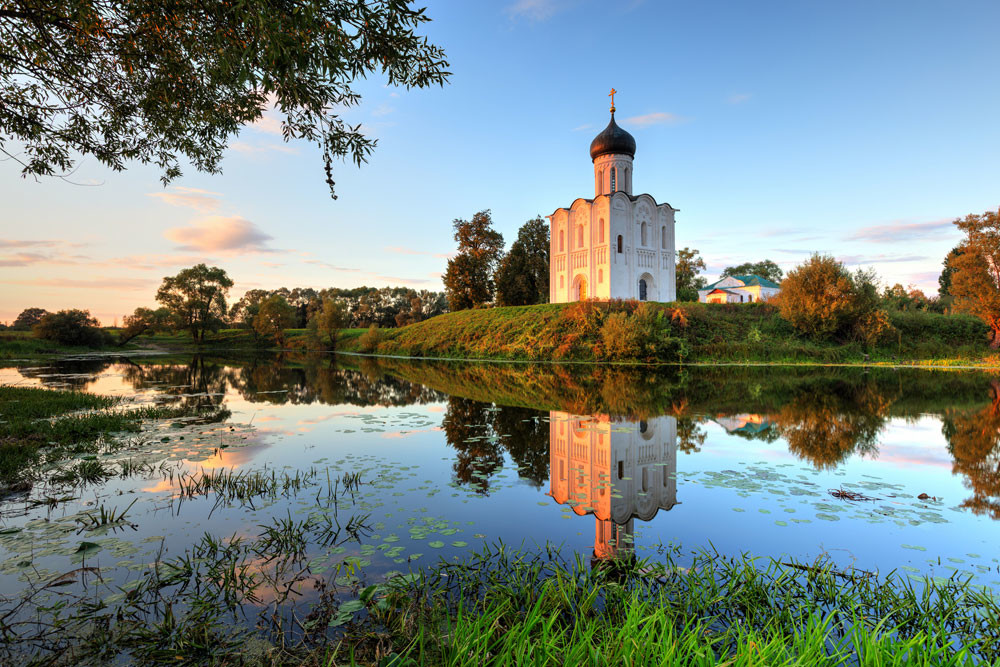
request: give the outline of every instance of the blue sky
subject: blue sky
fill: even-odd
[[[446,87],[415,91],[387,88],[379,78],[358,83],[364,103],[343,113],[380,140],[374,156],[361,170],[346,164],[336,170],[338,201],[329,200],[319,155],[309,144],[283,144],[273,115],[234,139],[219,177],[188,172],[165,190],[154,168],[136,167],[116,175],[87,160],[74,177],[82,186],[55,180],[22,180],[12,162],[0,163],[0,320],[9,320],[26,306],[89,308],[106,322],[152,300],[161,278],[200,260],[225,267],[236,282],[233,297],[252,287],[399,285],[436,290],[453,244],[451,221],[488,207],[509,244],[522,222],[593,193],[589,141],[607,123],[608,89],[616,88],[617,121],[637,138],[634,189],[677,207],[677,246],[699,248],[713,277],[726,265],[769,258],[788,270],[815,251],[828,252],[852,266],[873,266],[887,283],[911,283],[933,292],[942,259],[959,238],[950,223],[954,218],[1000,207],[1000,84],[999,2],[607,2],[562,0],[468,1],[428,1],[428,36],[446,49],[454,77]]]

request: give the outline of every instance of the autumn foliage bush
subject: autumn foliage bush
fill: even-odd
[[[363,353],[372,353],[377,352],[379,344],[382,339],[382,334],[379,328],[375,325],[371,325],[368,330],[359,337],[358,342],[359,351]]]
[[[782,283],[780,293],[773,301],[777,304],[781,317],[791,323],[799,333],[816,340],[856,341],[872,347],[884,341],[896,333],[887,313],[881,308],[875,277],[871,272],[859,271],[851,275],[842,263],[830,256],[816,254],[789,273]]]

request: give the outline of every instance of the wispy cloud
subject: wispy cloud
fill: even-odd
[[[591,129],[594,127],[593,124],[588,123],[577,126],[570,131],[576,132]]]
[[[344,272],[353,272],[358,273],[362,272],[362,269],[347,267],[337,266],[324,261],[312,259],[303,260],[303,263],[319,266],[330,270]]]
[[[732,95],[727,98],[727,103],[736,105],[743,103],[751,99],[752,95],[748,93],[737,93]]]
[[[227,217],[217,216],[210,216],[193,221],[184,227],[177,227],[166,230],[163,236],[178,244],[177,249],[181,250],[228,254],[239,254],[269,252],[276,252],[266,244],[273,238],[262,231],[252,222],[238,216]]]
[[[413,285],[413,284],[420,285],[425,285],[434,282],[432,279],[414,278],[382,275],[376,275],[373,277],[377,280],[382,280],[392,284]]]
[[[52,240],[28,240],[6,239],[0,239],[0,248],[16,248],[39,247],[53,247],[61,244],[61,242]]]
[[[177,186],[171,186],[168,190],[163,192],[147,193],[147,195],[173,206],[189,208],[204,212],[213,212],[219,209],[221,202],[219,193],[196,188]]]
[[[952,219],[915,223],[897,222],[860,228],[846,238],[850,241],[865,241],[877,243],[893,243],[918,239],[929,238],[941,239],[947,236],[948,230],[954,230]]]
[[[7,255],[0,255],[0,267],[8,268],[13,267],[24,267],[36,264],[57,264],[62,265],[73,264],[77,264],[88,259],[87,257],[80,255],[69,255],[61,253],[21,252]]]
[[[926,256],[914,255],[894,255],[879,254],[875,255],[841,255],[837,257],[838,260],[847,265],[896,263],[902,262],[923,261],[930,259]]]
[[[383,117],[388,115],[394,112],[396,110],[390,106],[385,104],[381,104],[372,111],[371,115],[375,117]]]
[[[664,124],[677,124],[682,122],[686,119],[672,113],[666,112],[653,112],[647,114],[634,116],[624,119],[624,122],[641,127]]]
[[[289,154],[297,154],[300,152],[298,148],[289,145],[276,143],[258,144],[252,144],[240,141],[236,141],[229,145],[230,149],[245,155],[257,155],[270,152],[279,152]]]
[[[417,250],[400,246],[385,246],[384,250],[391,253],[407,255],[428,256],[439,258],[450,258],[455,256],[456,252],[441,253]]]
[[[550,18],[564,8],[567,3],[562,0],[517,0],[506,7],[505,12],[512,19],[525,19],[532,22],[541,22]]]
[[[97,268],[127,268],[131,270],[158,270],[165,267],[175,267],[188,266],[205,261],[204,257],[197,255],[159,254],[143,254],[141,255],[132,255],[114,258],[105,262],[98,262],[93,265]]]
[[[50,278],[46,279],[16,280],[6,281],[2,284],[16,285],[67,288],[90,289],[113,289],[134,291],[143,290],[148,290],[155,286],[158,281],[150,279],[120,278],[110,278],[90,279]]]

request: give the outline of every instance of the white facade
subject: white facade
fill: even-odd
[[[553,411],[550,415],[550,496],[558,503],[571,505],[577,515],[593,514],[595,521],[594,557],[603,558],[619,555],[631,539],[622,539],[632,534],[634,519],[649,521],[661,510],[669,511],[677,503],[676,488],[677,423],[673,416],[661,416],[638,422],[613,419],[606,415],[583,416]]]
[[[557,303],[589,299],[630,299],[654,301],[672,301],[676,300],[674,209],[667,203],[658,204],[649,194],[632,195],[633,156],[625,152],[601,152],[594,145],[612,130],[619,138],[624,134],[634,153],[634,139],[614,124],[613,111],[611,123],[592,145],[595,190],[593,199],[578,199],[568,208],[559,208],[549,217],[551,236],[550,269],[550,302]]]

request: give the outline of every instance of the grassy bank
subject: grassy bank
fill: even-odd
[[[560,665],[950,665],[992,664],[1000,655],[1000,608],[992,595],[956,580],[914,582],[892,574],[884,576],[852,570],[839,571],[826,562],[812,564],[701,553],[683,567],[674,561],[681,551],[668,549],[654,561],[628,557],[592,563],[563,559],[553,546],[529,552],[487,546],[458,562],[445,562],[406,574],[398,573],[382,583],[326,584],[323,596],[306,615],[289,625],[246,627],[232,611],[255,600],[254,589],[262,582],[247,572],[247,559],[261,557],[301,562],[287,541],[305,528],[291,522],[275,535],[230,544],[208,535],[189,551],[148,569],[111,608],[100,603],[69,606],[51,624],[8,626],[1,654],[20,663],[30,654],[38,664],[110,664],[127,657],[133,664],[308,665],[370,665],[374,667]]]
[[[891,314],[896,333],[875,347],[867,348],[859,343],[819,342],[803,338],[768,304],[609,304],[597,302],[472,310],[446,314],[404,328],[381,330],[374,341],[358,334],[343,337],[342,350],[421,357],[485,359],[588,361],[647,361],[704,363],[885,363],[914,362],[944,365],[951,363],[994,364],[984,324],[972,317],[918,312]]]
[[[873,347],[856,342],[816,341],[802,337],[768,304],[647,304],[589,302],[470,310],[445,314],[403,328],[378,330],[350,329],[341,331],[338,351],[435,358],[535,361],[588,361],[678,363],[918,364],[940,366],[959,365],[1000,366],[1000,357],[987,346],[987,327],[977,319],[962,315],[945,315],[923,312],[890,312],[893,332]],[[303,351],[320,350],[307,329],[286,329],[282,343],[260,339],[247,329],[227,329],[210,334],[204,342],[195,342],[187,332],[163,333],[141,337],[126,347],[169,352],[233,353],[251,355],[279,349]],[[57,354],[77,354],[94,350],[67,347],[31,338],[23,333],[6,332],[0,339],[0,360],[36,359]]]
[[[991,596],[953,581],[931,582],[921,591],[899,577],[851,571],[841,572],[824,563],[815,564],[735,558],[703,553],[688,567],[676,566],[668,552],[665,562],[625,559],[587,564],[580,559],[566,563],[550,548],[538,554],[512,553],[501,547],[475,554],[463,563],[444,564],[390,587],[382,601],[369,606],[369,615],[347,630],[351,653],[374,663],[380,655],[394,654],[399,665],[435,664],[448,665],[851,665],[971,665],[1000,656],[1000,629],[995,622],[1000,608]]]
[[[117,351],[123,349],[115,346],[96,349],[87,347],[64,345],[57,342],[35,338],[29,331],[1,331],[0,336],[0,361],[35,360],[49,358],[54,356],[86,354],[98,351]]]

